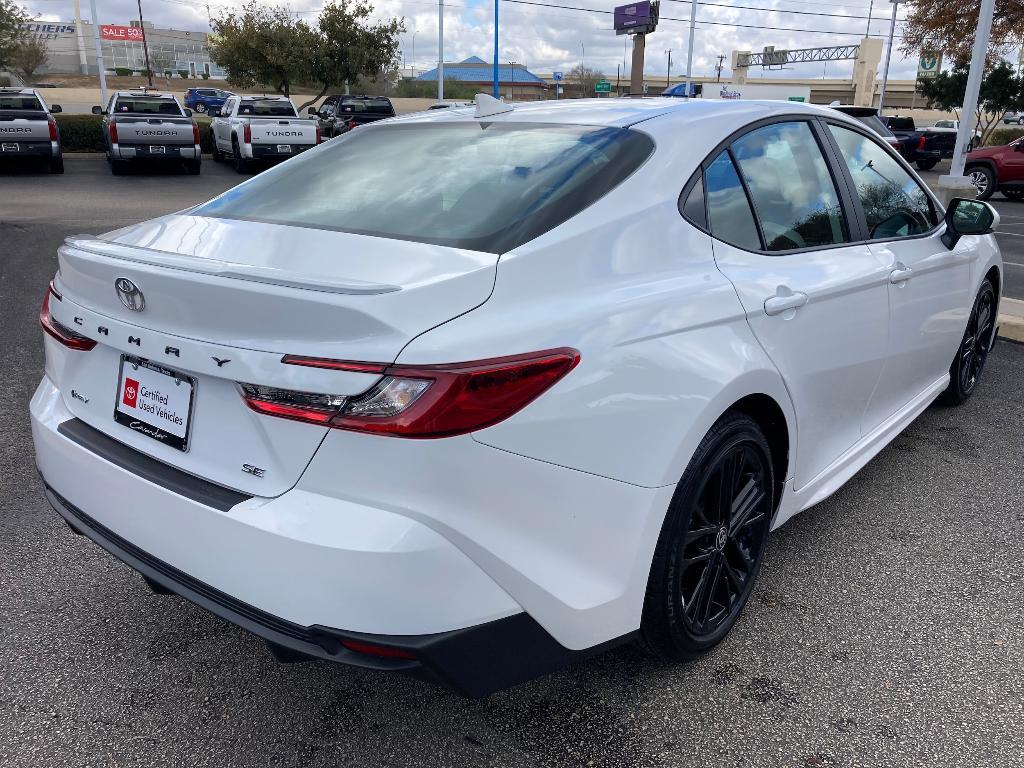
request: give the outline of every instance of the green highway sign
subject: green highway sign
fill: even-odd
[[[610,93],[611,89],[611,85],[610,81],[606,80],[600,80],[595,85],[595,93]]]

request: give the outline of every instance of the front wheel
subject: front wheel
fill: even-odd
[[[64,174],[64,165],[62,156],[60,157],[52,158],[49,163],[49,172],[52,174]]]
[[[728,413],[718,420],[699,445],[676,490],[660,534],[650,572],[640,631],[640,644],[659,658],[682,660],[693,658],[711,649],[726,636],[738,618],[750,594],[762,562],[773,511],[773,473],[769,446],[758,424],[743,413]]]
[[[207,107],[204,103],[200,102],[195,104],[193,108],[195,112],[202,114],[207,111]]]
[[[942,401],[949,405],[959,405],[965,402],[974,392],[980,379],[993,339],[995,324],[996,301],[993,285],[986,279],[982,284],[974,304],[963,339],[956,356],[950,368],[950,383],[941,396]]]
[[[996,183],[996,177],[992,170],[986,166],[976,166],[971,168],[967,171],[968,177],[971,182],[976,188],[978,200],[986,200],[990,198],[995,191]]]
[[[917,160],[916,165],[919,170],[925,171],[929,171],[936,166],[939,160],[931,159],[925,160]]]

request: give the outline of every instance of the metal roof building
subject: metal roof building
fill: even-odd
[[[512,64],[504,63],[499,65],[499,88],[503,97],[515,100],[545,98],[547,85],[545,80],[531,72],[522,64]],[[444,64],[444,80],[453,80],[472,85],[479,85],[482,91],[489,93],[493,83],[493,64],[485,61],[478,57],[473,56],[463,61]],[[437,81],[437,67],[420,75],[416,79],[422,81]]]

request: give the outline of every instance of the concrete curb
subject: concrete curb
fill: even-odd
[[[1004,297],[1001,302],[998,320],[1000,337],[1024,343],[1024,301]]]

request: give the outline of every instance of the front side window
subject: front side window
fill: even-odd
[[[764,237],[767,251],[779,251],[822,246],[848,242],[848,230],[836,188],[810,125],[805,122],[772,124],[752,131],[734,142],[732,149],[740,171],[747,185]]]
[[[193,210],[194,215],[248,220],[332,230],[503,253],[551,229],[588,207],[623,181],[652,153],[655,144],[646,134],[630,129],[577,125],[482,122],[384,124],[353,131],[256,178]]]
[[[867,222],[869,239],[882,240],[917,235],[931,230],[938,222],[928,194],[887,151],[865,136],[846,128],[831,124],[829,128],[853,179]]]
[[[761,250],[761,242],[755,221],[744,189],[729,153],[725,150],[709,165],[705,173],[706,202],[708,221],[712,234],[719,239],[743,249],[752,250]]]

